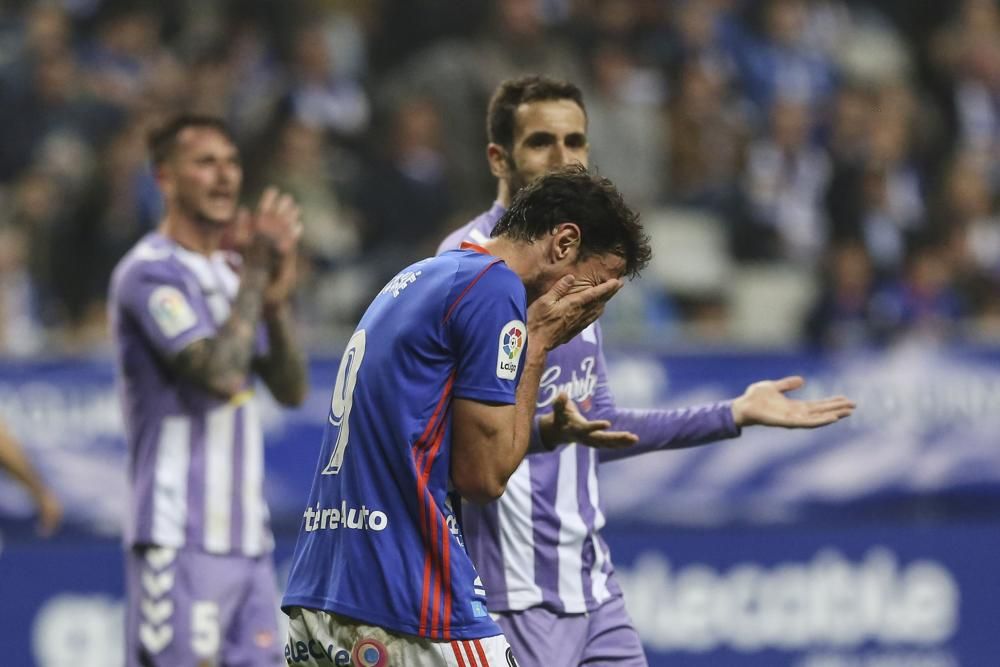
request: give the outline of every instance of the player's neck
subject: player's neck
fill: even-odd
[[[506,209],[510,208],[512,198],[509,186],[505,180],[499,180],[497,190],[496,201],[502,205]]]
[[[184,215],[168,212],[161,222],[158,231],[187,250],[208,256],[219,249],[224,228],[207,222],[196,220]]]
[[[534,287],[538,282],[541,275],[540,247],[538,243],[527,243],[520,241],[514,241],[504,237],[489,239],[483,246],[493,255],[503,260],[508,267],[520,277],[525,286],[530,303],[537,295]]]

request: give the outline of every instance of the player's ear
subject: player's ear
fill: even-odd
[[[566,261],[574,261],[579,252],[579,248],[581,241],[581,232],[579,227],[575,223],[566,221],[558,224],[553,231],[553,247],[554,258],[557,262]]]
[[[508,154],[507,150],[500,145],[495,143],[489,143],[487,146],[487,157],[491,172],[494,177],[498,179],[505,179],[509,174],[509,167]]]

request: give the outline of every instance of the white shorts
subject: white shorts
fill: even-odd
[[[357,667],[518,667],[508,643],[503,635],[477,639],[446,642],[398,633],[376,626],[367,625],[344,616],[318,610],[293,607],[289,610],[288,636],[284,651],[288,666]]]

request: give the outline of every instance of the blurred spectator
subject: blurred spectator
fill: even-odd
[[[726,208],[734,195],[750,131],[739,103],[728,94],[722,71],[703,61],[696,60],[685,64],[682,68],[668,112],[669,135],[669,173],[671,198],[678,203],[712,207],[717,209]]]
[[[934,239],[922,239],[913,245],[907,257],[902,277],[890,282],[873,296],[873,306],[880,313],[889,332],[895,339],[915,337],[941,341],[954,337],[959,333],[960,320],[966,313],[966,305],[962,295],[957,288],[955,270],[947,246]]]
[[[818,300],[807,317],[805,335],[808,342],[818,347],[838,349],[866,346],[883,340],[885,326],[871,301],[877,286],[872,263],[863,244],[856,242],[847,242],[831,248],[826,259],[822,290]]]
[[[811,109],[820,109],[834,89],[835,79],[834,66],[821,45],[807,41],[808,4],[803,0],[765,0],[760,3],[750,3],[756,14],[757,30],[736,42],[737,59],[745,92],[756,106],[762,118],[766,117],[772,103],[779,99],[799,99]]]
[[[607,42],[596,49],[591,60],[594,90],[587,98],[588,134],[597,167],[602,175],[621,185],[619,189],[632,206],[645,207],[662,201],[666,185],[667,130],[660,111],[665,95],[664,85],[657,71],[638,67],[632,55],[617,42]]]
[[[120,120],[120,115],[103,101],[90,96],[81,81],[81,74],[73,52],[67,49],[61,49],[38,56],[18,64],[28,76],[25,87],[11,85],[0,91],[0,142],[5,147],[0,153],[0,181],[9,181],[26,168],[38,157],[39,149],[51,137],[66,137],[83,146],[94,146],[104,139]],[[87,164],[79,163],[75,167],[86,170]]]
[[[677,0],[672,5],[669,35],[656,40],[653,52],[660,63],[665,66],[671,75],[676,76],[686,64],[697,62],[716,71],[727,81],[736,74],[736,63],[723,38],[724,27],[728,18],[719,2],[688,0]]]
[[[926,228],[925,208],[922,176],[914,159],[912,142],[915,110],[915,101],[903,85],[899,84],[875,90],[866,129],[863,157],[855,162],[845,161],[858,157],[848,152],[851,144],[839,144],[837,154],[844,160],[827,196],[833,236],[839,239],[862,239],[878,271],[883,275],[890,275],[902,268],[908,242]]]
[[[109,3],[97,27],[95,37],[83,52],[82,61],[87,83],[101,100],[123,110],[130,110],[139,105],[146,105],[161,101],[163,96],[169,96],[183,77],[173,56],[160,39],[161,17],[151,6],[127,3]]]
[[[344,138],[357,138],[368,128],[371,112],[369,100],[362,86],[355,80],[339,73],[335,67],[326,34],[320,26],[309,25],[300,29],[295,36],[293,58],[291,72],[295,82],[290,93],[290,102],[293,114],[302,123],[324,129]]]
[[[345,290],[342,279],[351,275],[361,247],[355,212],[345,205],[335,179],[336,169],[332,163],[337,154],[331,150],[322,131],[289,117],[276,129],[272,147],[262,156],[266,167],[256,178],[262,184],[272,184],[294,196],[301,208],[304,228],[299,259],[298,303],[299,319],[302,325],[311,332],[322,332],[327,336],[336,325],[353,326],[358,309],[369,288],[362,275],[359,283]]]
[[[776,101],[771,113],[771,127],[769,135],[753,142],[749,149],[742,188],[743,214],[736,220],[734,234],[736,256],[745,259],[787,259],[806,264],[813,262],[821,256],[827,237],[827,226],[822,202],[830,177],[830,164],[825,152],[810,143],[811,118],[808,107],[803,101],[787,98]]]
[[[951,91],[956,114],[958,138],[965,147],[982,153],[984,158],[997,163],[1000,159],[1000,8],[994,0],[965,0],[957,6],[956,15],[951,24],[939,31],[932,42],[932,58],[943,74],[952,81]],[[1000,182],[999,170],[994,166],[992,177],[995,183]]]
[[[427,99],[417,97],[403,100],[391,116],[384,150],[370,163],[360,191],[360,209],[363,220],[361,231],[364,252],[385,267],[377,284],[382,284],[395,273],[392,267],[434,254],[434,247],[446,230],[449,216],[453,211],[446,161],[441,151],[442,121],[434,103]]]

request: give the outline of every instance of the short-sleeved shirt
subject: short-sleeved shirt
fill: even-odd
[[[190,548],[217,554],[257,555],[271,551],[273,544],[263,492],[264,459],[262,429],[250,382],[233,400],[224,400],[177,376],[168,363],[182,350],[197,340],[213,337],[227,319],[239,285],[234,256],[221,251],[208,256],[190,251],[157,232],[145,236],[118,264],[112,278],[109,302],[119,393],[125,419],[130,500],[124,535],[126,543]],[[263,333],[258,334],[257,353],[267,349]]]
[[[373,300],[348,344],[339,367],[319,459],[282,604],[329,611],[398,632],[447,641],[500,635],[486,608],[486,592],[466,552],[457,511],[461,503],[448,489],[451,463],[452,401],[457,398],[513,405],[526,340],[526,295],[521,279],[501,261],[481,250],[466,248],[413,264],[394,277]]]

